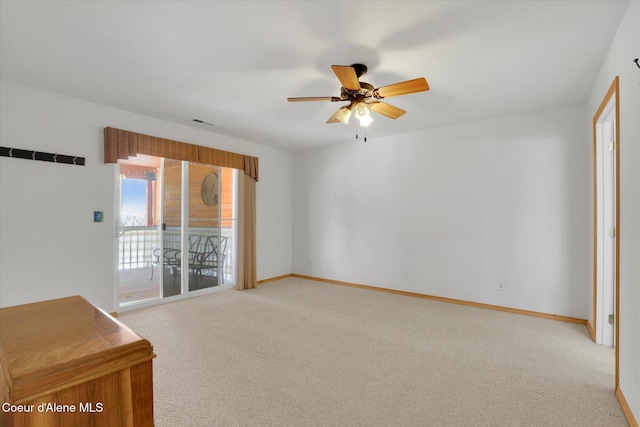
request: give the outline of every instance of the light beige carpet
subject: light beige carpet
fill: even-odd
[[[591,342],[585,326],[299,279],[291,278],[265,284],[251,291],[230,290],[122,314],[118,319],[152,342],[158,357],[154,360],[155,421],[157,427],[270,426],[534,426],[616,427],[628,425],[614,394],[614,351]]]

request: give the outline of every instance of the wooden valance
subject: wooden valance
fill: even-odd
[[[213,165],[243,170],[248,175],[258,181],[258,158],[177,141],[146,135],[109,127],[105,127],[104,132],[104,163],[117,163],[118,159],[126,159],[140,154]]]

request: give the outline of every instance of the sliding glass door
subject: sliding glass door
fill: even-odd
[[[120,204],[118,224],[119,263],[118,268],[120,305],[125,306],[159,299],[175,297],[192,292],[202,292],[215,287],[232,286],[234,279],[233,245],[235,233],[235,170],[209,165],[145,156],[139,156],[130,160],[120,162]]]

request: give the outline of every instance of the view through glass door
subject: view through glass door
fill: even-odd
[[[124,304],[152,299],[160,297],[160,280],[153,267],[154,259],[153,253],[159,248],[160,232],[157,214],[157,205],[156,200],[160,190],[161,159],[150,157],[134,158],[130,161],[121,161],[118,180],[120,189],[118,217],[117,221],[119,298],[120,304]]]
[[[222,213],[223,206],[228,208],[231,201],[228,193],[223,193],[221,183],[226,183],[230,177],[229,170],[210,165],[190,163],[189,168],[188,198],[189,206],[188,243],[189,253],[188,265],[184,267],[189,273],[189,290],[193,291],[220,285],[231,278],[226,277],[225,267],[230,251],[230,242],[232,235],[226,231],[231,227],[223,227],[223,219],[226,215]]]
[[[139,156],[128,160],[120,160],[120,204],[118,224],[118,257],[119,303],[123,306],[178,296],[191,292],[199,292],[216,287],[231,287],[234,281],[233,245],[235,233],[234,205],[236,172],[232,169],[147,156]]]

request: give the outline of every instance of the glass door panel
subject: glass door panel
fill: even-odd
[[[221,237],[220,232],[220,168],[216,166],[193,163],[189,163],[189,170],[189,257],[189,292],[217,286],[221,283],[220,279],[220,270],[221,252],[225,238]]]
[[[140,156],[131,160],[122,160],[120,164],[119,183],[120,193],[118,215],[116,222],[116,231],[118,239],[118,259],[119,303],[125,305],[158,298],[160,297],[160,276],[156,267],[158,256],[160,237],[160,231],[157,213],[158,193],[159,186],[158,175],[161,159],[147,156]]]
[[[162,227],[163,231],[162,246],[163,255],[162,296],[164,298],[182,294],[182,288],[182,217],[182,161],[169,159],[163,159],[163,178],[162,199],[158,198],[158,211],[162,211]]]
[[[235,252],[236,220],[236,202],[235,198],[237,185],[237,170],[234,169],[221,167],[220,172],[221,181],[220,188],[221,198],[220,202],[221,206],[220,213],[220,235],[226,238],[221,251],[220,272],[220,276],[222,284],[230,284],[235,282],[234,257]]]

